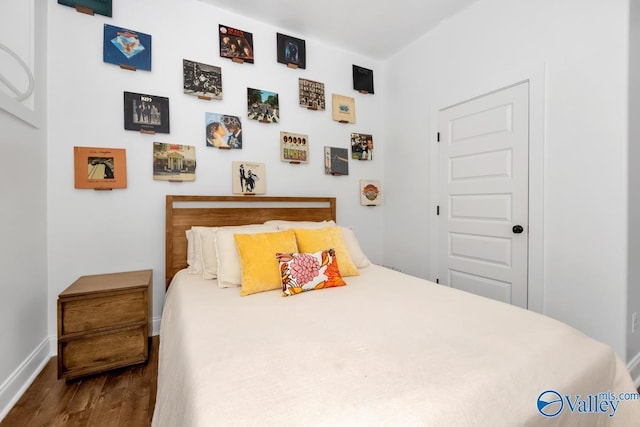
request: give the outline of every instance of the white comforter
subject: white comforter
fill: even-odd
[[[541,315],[372,265],[361,270],[361,276],[345,278],[348,286],[304,293],[285,298],[277,291],[239,297],[239,289],[219,289],[215,281],[205,281],[181,271],[167,293],[161,328],[157,400],[153,420],[153,426],[370,426],[393,425],[452,426],[606,426],[640,426],[640,401],[625,401],[598,407],[607,413],[578,412],[595,408],[589,394],[635,392],[627,370],[612,349],[564,324]],[[539,395],[546,390],[556,390],[563,398],[563,409],[555,418],[541,415],[536,406]]]

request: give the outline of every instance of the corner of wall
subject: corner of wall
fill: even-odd
[[[50,359],[52,346],[50,338],[46,337],[37,347],[20,365],[7,379],[0,387],[0,421],[4,418],[18,400],[31,384]]]

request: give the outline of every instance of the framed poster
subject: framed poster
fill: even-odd
[[[293,68],[297,68],[306,69],[306,51],[305,40],[300,39],[279,33],[277,33],[277,59],[278,63],[285,64]]]
[[[152,39],[150,35],[122,28],[104,24],[103,62],[115,64],[127,69],[151,71]]]
[[[223,95],[222,88],[222,81],[221,68],[216,66],[201,63],[183,59],[183,89],[185,94],[193,95],[205,99],[212,99],[221,100]]]
[[[58,4],[67,6],[74,7],[80,12],[103,15],[108,17],[112,17],[112,0],[58,0]]]
[[[324,83],[317,82],[310,80],[299,78],[299,106],[313,110],[325,110],[326,107]]]
[[[341,123],[356,123],[355,114],[355,103],[354,98],[340,95],[336,94],[332,94],[332,114],[333,120],[337,121]]]
[[[186,181],[195,181],[196,160],[195,153],[195,146],[190,146],[158,142],[154,142],[153,149],[153,180],[181,182]]]
[[[351,133],[351,141],[352,159],[359,160],[373,160],[373,137],[369,134]]]
[[[251,88],[247,88],[248,119],[257,120],[263,123],[275,123],[279,122],[279,99],[277,93]]]
[[[227,115],[205,112],[206,132],[206,145],[210,147],[240,149],[242,148],[242,130],[241,119],[236,116]]]
[[[140,131],[146,133],[169,133],[169,98],[128,92],[124,92],[124,126],[126,130]]]
[[[266,194],[266,178],[265,163],[234,161],[232,164],[232,190],[233,194]]]
[[[334,175],[348,175],[348,151],[346,148],[342,148],[325,146],[325,174]]]
[[[358,91],[362,93],[369,94],[374,94],[373,74],[373,70],[362,67],[356,65],[352,65],[353,69],[353,88]]]
[[[254,63],[253,38],[252,33],[219,24],[220,57],[229,58],[238,62],[243,62]]]
[[[285,132],[280,132],[280,157],[281,161],[293,163],[308,163],[309,149],[308,141],[309,142],[308,135]]]
[[[76,147],[74,149],[74,180],[76,189],[102,189],[127,188],[126,163],[126,150],[117,148],[85,147]]]
[[[381,186],[379,180],[360,180],[360,195],[361,205],[368,206],[376,206],[381,204]]]

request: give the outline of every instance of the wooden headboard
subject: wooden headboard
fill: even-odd
[[[166,287],[168,288],[172,278],[179,271],[187,266],[187,243],[185,231],[194,226],[228,226],[252,224],[259,224],[273,219],[308,221],[336,220],[336,201],[334,197],[279,197],[257,196],[208,196],[166,195],[166,224],[165,271]]]

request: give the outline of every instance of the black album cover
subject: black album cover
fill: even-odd
[[[277,33],[277,59],[278,63],[282,63],[304,69],[306,68],[306,51],[305,40],[300,39],[279,33]]]

